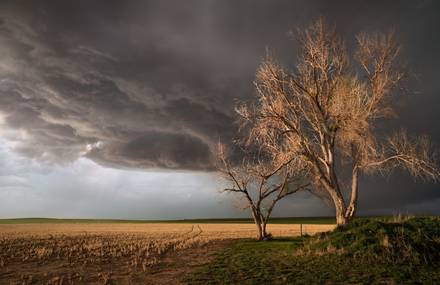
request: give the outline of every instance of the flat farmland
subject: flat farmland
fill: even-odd
[[[255,229],[253,224],[213,223],[194,224],[184,223],[29,223],[25,224],[0,224],[0,284],[178,284],[183,277],[211,260],[219,250],[239,239],[255,238]],[[276,237],[293,237],[299,235],[301,228],[299,224],[268,224],[268,230]],[[333,229],[333,224],[302,224],[302,233],[312,234]]]

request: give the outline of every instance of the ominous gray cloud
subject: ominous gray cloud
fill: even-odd
[[[67,165],[43,165],[34,160],[24,157],[10,151],[7,141],[0,138],[0,218],[17,217],[99,218],[132,219],[172,219],[222,217],[247,217],[248,213],[236,207],[238,200],[232,195],[225,195],[219,191],[224,186],[222,181],[213,172],[163,171],[145,171],[123,170],[115,168],[105,168],[85,158],[81,158]],[[322,204],[308,205],[311,199],[310,195],[305,194],[295,198],[295,203],[286,200],[277,210],[277,214],[288,215],[300,215],[306,210],[311,212],[315,215],[331,214],[328,208],[322,208]]]
[[[407,127],[411,132],[428,134],[440,144],[440,122],[438,114],[440,107],[438,76],[440,41],[438,34],[440,5],[438,1],[217,1],[85,1],[5,1],[0,3],[0,113],[2,121],[2,137],[9,142],[10,150],[35,161],[65,165],[84,157],[103,165],[118,168],[193,170],[212,170],[212,149],[219,140],[228,141],[235,135],[233,108],[235,101],[252,99],[255,70],[268,47],[286,66],[295,62],[295,43],[288,38],[288,32],[298,27],[304,27],[319,16],[325,16],[349,41],[360,31],[395,29],[404,47],[403,59],[417,76],[410,86],[418,93],[399,105],[401,117],[382,126],[389,130]],[[364,180],[362,186],[368,191],[362,191],[361,208],[365,213],[392,209],[397,211],[408,208],[440,213],[439,205],[429,201],[440,200],[438,187],[430,185],[417,185],[397,174],[388,180]],[[1,185],[20,184],[23,179],[10,177],[1,180]],[[400,188],[399,197],[390,194],[392,188]]]

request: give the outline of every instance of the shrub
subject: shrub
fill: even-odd
[[[430,264],[440,261],[440,222],[439,218],[419,217],[396,222],[376,219],[357,219],[345,226],[336,228],[334,231],[322,233],[308,239],[300,250],[301,254],[314,254],[333,253],[349,255],[353,257],[373,261],[383,260],[395,263]]]

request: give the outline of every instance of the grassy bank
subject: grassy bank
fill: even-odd
[[[215,261],[185,280],[190,284],[440,284],[440,223],[439,219],[423,218],[414,218],[407,221],[399,222],[385,222],[374,219],[367,219],[359,220],[348,227],[312,237],[308,237],[260,242],[249,240],[240,241],[220,253]]]

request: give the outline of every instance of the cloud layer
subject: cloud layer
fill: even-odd
[[[370,1],[247,1],[124,1],[6,1],[0,3],[0,135],[10,150],[26,159],[44,164],[68,165],[80,159],[88,159],[101,165],[116,168],[187,170],[209,171],[213,169],[213,149],[218,140],[229,142],[236,134],[233,110],[234,102],[252,99],[254,73],[267,48],[288,65],[295,62],[295,43],[288,38],[289,30],[304,26],[323,14],[349,41],[359,31],[384,30],[394,26],[404,47],[403,57],[418,79],[411,84],[417,94],[400,105],[401,117],[381,127],[390,130],[406,126],[411,132],[428,134],[438,143],[440,138],[438,66],[440,66],[438,28],[440,24],[438,1],[402,1],[396,2]],[[431,205],[428,201],[440,198],[434,186],[415,186],[409,180],[402,184],[365,180],[363,184],[370,192],[366,191],[362,208],[372,210],[403,205]],[[0,182],[3,186],[25,183],[21,177],[3,176]],[[399,199],[384,199],[392,196],[387,189],[401,187]]]
[[[215,55],[208,63],[191,48],[203,43],[198,34],[185,40],[182,35],[159,30],[168,28],[156,23],[152,28],[123,18],[121,23],[110,21],[109,15],[97,15],[92,30],[57,29],[56,19],[50,18],[45,22],[38,19],[33,22],[25,12],[17,15],[5,9],[1,18],[0,33],[2,40],[0,73],[2,77],[0,87],[1,96],[0,104],[5,123],[9,128],[25,130],[26,138],[19,138],[18,151],[30,157],[36,157],[57,162],[72,161],[81,156],[86,156],[102,163],[132,167],[206,170],[212,168],[211,148],[222,137],[230,138],[233,126],[227,88],[220,86],[223,82],[213,77],[231,75],[218,73],[207,69],[222,63]],[[118,44],[112,44],[106,51],[100,47],[103,43],[89,42],[95,35],[126,44],[118,49]],[[100,21],[107,22],[105,27],[100,27]],[[40,14],[50,13],[44,9]]]
[[[438,22],[438,17],[422,19],[436,5],[429,1],[417,4],[404,3],[397,5],[373,3],[357,6],[344,1],[330,6],[326,1],[304,2],[281,1],[276,4],[258,1],[252,5],[246,1],[235,3],[219,3],[215,1],[193,1],[183,4],[167,1],[156,2],[134,1],[129,4],[119,1],[60,3],[56,1],[40,1],[36,3],[4,1],[0,15],[0,81],[0,112],[9,128],[25,130],[25,138],[18,138],[17,150],[25,155],[58,162],[72,161],[83,155],[98,162],[128,167],[212,170],[212,148],[220,140],[229,141],[235,134],[233,107],[235,101],[249,99],[253,93],[252,83],[255,70],[268,46],[282,59],[294,61],[295,46],[286,36],[290,29],[307,24],[322,13],[338,26],[341,33],[349,35],[363,30],[380,29],[396,25],[403,41],[409,43],[408,54],[419,63],[425,59],[418,54],[420,42],[414,43],[408,40],[420,39],[432,45],[439,45],[435,39],[421,37],[416,33],[434,31],[433,22]],[[412,18],[411,26],[402,22],[402,14]],[[350,16],[343,13],[342,8],[354,10]],[[387,17],[375,14],[381,9]],[[427,63],[422,66],[428,69],[434,65]]]

